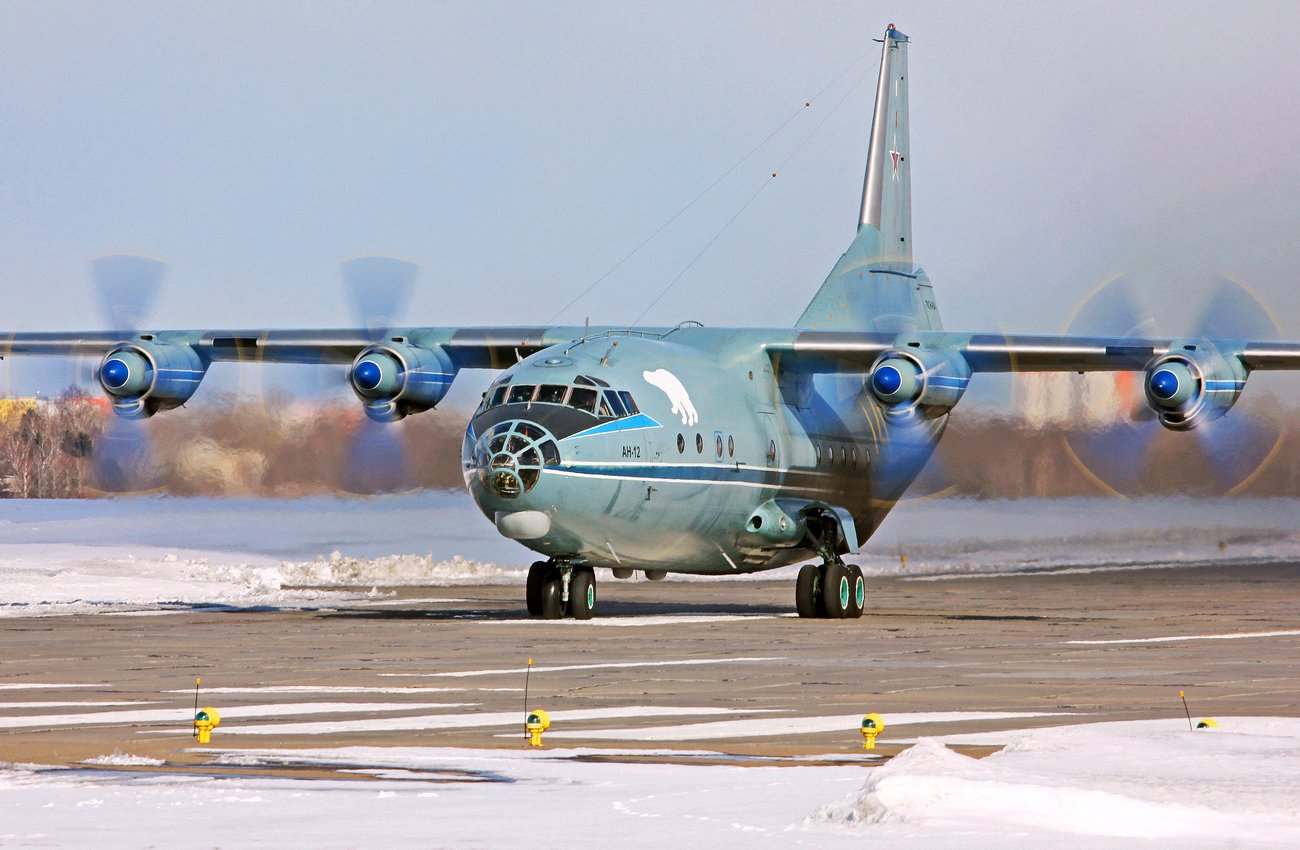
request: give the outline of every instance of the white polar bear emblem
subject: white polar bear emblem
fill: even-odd
[[[690,400],[689,393],[677,377],[663,368],[652,371],[643,371],[643,377],[647,382],[663,391],[667,396],[672,405],[671,413],[680,414],[683,424],[689,426],[695,425],[699,419],[696,409]]]

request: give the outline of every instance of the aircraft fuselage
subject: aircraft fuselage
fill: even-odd
[[[746,573],[806,560],[817,553],[792,529],[785,535],[780,513],[755,514],[764,504],[826,503],[851,513],[858,542],[870,536],[927,459],[946,419],[937,419],[926,429],[924,445],[909,458],[891,458],[892,480],[879,477],[875,461],[892,447],[884,410],[864,387],[862,375],[786,375],[760,343],[741,332],[684,327],[657,338],[630,331],[547,348],[504,371],[489,389],[467,428],[462,460],[467,486],[482,511],[505,534],[546,557],[586,566],[706,574]]]

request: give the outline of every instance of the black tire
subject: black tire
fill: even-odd
[[[807,563],[799,571],[796,583],[795,594],[796,610],[800,618],[814,618],[819,616],[820,600],[822,584],[820,572],[816,566]]]
[[[540,597],[540,617],[549,620],[560,619],[564,613],[563,590],[562,579],[558,569],[548,571],[546,579],[542,582]]]
[[[531,616],[538,617],[542,612],[541,598],[542,594],[542,588],[547,576],[547,572],[554,568],[548,562],[540,561],[533,563],[529,569],[526,588],[526,603],[528,612]]]
[[[852,599],[852,587],[847,568],[843,564],[837,563],[825,564],[824,571],[823,595],[825,613],[828,618],[835,619],[841,619],[847,616],[850,603]]]
[[[590,620],[594,613],[596,602],[596,587],[594,571],[587,569],[575,569],[571,575],[569,589],[568,612],[575,620]]]
[[[847,616],[854,619],[859,618],[863,615],[865,603],[865,580],[861,569],[856,565],[851,565],[847,567],[850,585],[850,596]]]

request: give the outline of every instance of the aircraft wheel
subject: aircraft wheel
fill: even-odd
[[[847,617],[852,599],[852,586],[847,567],[841,563],[831,563],[824,566],[823,600],[826,617],[833,619],[841,619]]]
[[[821,574],[816,566],[808,564],[800,568],[797,578],[795,592],[796,610],[800,618],[814,618],[819,616],[819,609],[821,605]]]
[[[550,620],[559,619],[564,615],[563,588],[563,582],[559,570],[553,568],[547,572],[541,586],[540,599],[540,614],[541,618]]]
[[[539,561],[532,564],[528,573],[526,589],[526,601],[528,613],[532,616],[539,616],[542,612],[541,600],[542,596],[542,588],[548,573],[553,568],[549,562]]]
[[[592,618],[596,603],[596,591],[594,570],[586,569],[574,569],[570,579],[568,607],[570,615],[577,620],[587,620]]]
[[[860,567],[851,564],[847,569],[850,586],[850,598],[847,616],[851,618],[859,618],[863,615],[865,604],[865,580]]]

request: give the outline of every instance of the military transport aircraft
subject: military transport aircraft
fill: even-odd
[[[884,36],[857,234],[793,328],[623,327],[396,327],[383,330],[216,330],[13,334],[0,344],[0,354],[96,356],[98,381],[119,416],[141,419],[179,406],[193,396],[210,365],[221,361],[349,364],[348,381],[371,420],[391,422],[435,407],[462,368],[501,369],[467,426],[462,455],[464,478],[472,497],[497,530],[543,556],[527,574],[527,608],[533,616],[590,618],[596,606],[595,568],[610,569],[615,577],[750,573],[819,558],[799,570],[794,599],[800,617],[861,617],[866,593],[862,571],[841,559],[869,538],[927,462],[974,372],[1141,371],[1146,404],[1163,427],[1178,431],[1198,428],[1229,413],[1253,370],[1300,369],[1300,343],[1245,339],[1011,335],[944,332],[929,278],[912,260],[906,36],[890,25]]]

